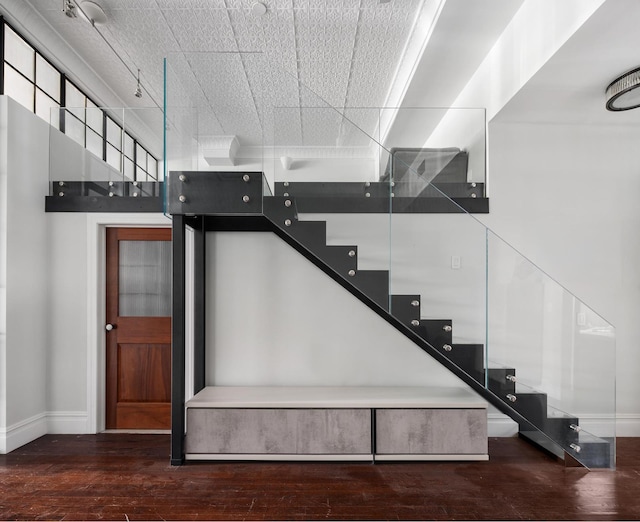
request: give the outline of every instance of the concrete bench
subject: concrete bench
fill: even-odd
[[[367,461],[398,460],[487,460],[487,403],[470,390],[456,388],[420,387],[207,387],[187,402],[186,456],[187,460],[357,460]]]

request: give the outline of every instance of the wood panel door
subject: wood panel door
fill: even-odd
[[[170,429],[171,377],[171,229],[149,228],[107,228],[106,266],[106,429]]]

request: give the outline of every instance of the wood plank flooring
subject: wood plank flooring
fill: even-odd
[[[567,468],[518,438],[489,439],[489,462],[438,463],[189,463],[177,468],[169,465],[169,437],[164,435],[101,434],[97,435],[48,435],[7,455],[0,455],[0,520],[7,520],[319,520],[370,520],[393,519],[416,520],[521,520],[581,520],[640,519],[640,439],[618,438],[618,465],[616,471],[588,471],[578,468]]]

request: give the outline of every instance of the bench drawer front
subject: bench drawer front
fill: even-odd
[[[409,455],[427,454],[449,455],[486,454],[488,450],[486,409],[378,409],[376,413],[376,453],[382,455],[404,454]]]
[[[371,411],[367,409],[280,409],[188,408],[187,415],[186,453],[192,454],[371,454]]]

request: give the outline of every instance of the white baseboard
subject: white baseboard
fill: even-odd
[[[518,424],[507,416],[496,411],[497,412],[488,412],[487,425],[488,437],[513,437],[518,435]]]
[[[46,434],[84,434],[92,432],[88,428],[88,412],[71,412],[52,412],[42,413],[14,424],[7,428],[0,428],[0,454],[6,454]],[[488,412],[488,437],[508,437],[517,436],[519,426],[512,419],[498,412]],[[616,437],[640,437],[640,414],[616,414]],[[586,430],[596,434],[602,432],[601,423],[602,419],[588,415],[582,415],[580,424]]]
[[[14,424],[6,428],[0,428],[0,454],[5,454],[33,441],[46,434],[81,434],[88,433],[87,424],[88,417],[86,412],[48,412],[39,414]]]
[[[640,437],[640,414],[616,414],[616,437]]]
[[[488,437],[506,437],[517,436],[518,432],[518,424],[507,416],[497,412],[488,412]],[[593,434],[602,436],[613,435],[611,423],[611,418],[590,414],[575,414],[579,419],[580,427]],[[640,437],[640,414],[619,414],[615,415],[615,437]]]
[[[0,454],[6,454],[46,434],[47,432],[47,417],[46,413],[42,413],[14,424],[6,428],[0,428]]]
[[[90,432],[88,429],[88,416],[87,412],[69,411],[71,412],[47,412],[47,425],[48,429],[47,433],[52,434],[85,434]]]

